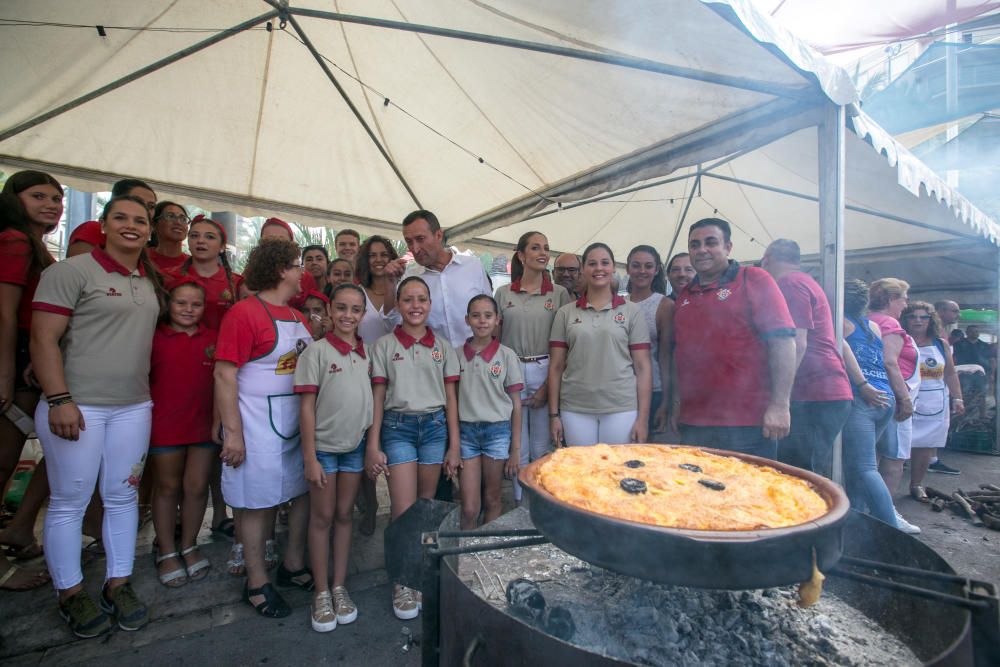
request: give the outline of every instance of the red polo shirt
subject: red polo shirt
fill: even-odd
[[[793,401],[822,401],[853,400],[852,389],[836,344],[831,312],[827,298],[817,282],[804,272],[793,271],[777,279],[777,283],[785,299],[796,328],[807,330],[807,348],[796,374],[792,395]]]
[[[257,296],[252,296],[232,306],[224,317],[219,334],[215,359],[222,361],[229,361],[240,367],[250,361],[267,355],[274,347],[277,340],[275,326],[271,318],[288,321],[297,320],[305,325],[305,319],[301,312],[289,306],[265,305]]]
[[[218,332],[202,326],[192,335],[175,330],[165,324],[160,324],[154,335],[150,371],[150,392],[153,403],[151,446],[183,445],[210,442],[213,416],[213,361]]]
[[[30,331],[32,303],[41,275],[40,270],[31,270],[33,251],[29,238],[22,232],[12,228],[0,231],[0,283],[7,283],[23,288],[17,310],[18,330]]]
[[[178,257],[171,257],[163,255],[154,248],[146,248],[147,255],[156,268],[162,272],[177,268],[187,260],[190,256],[182,252]]]
[[[678,294],[674,318],[675,360],[681,403],[680,423],[695,426],[759,426],[770,398],[770,376],[767,338],[773,336],[794,336],[794,325],[783,296],[771,276],[764,269],[740,266],[731,259],[729,267],[717,283],[703,286],[697,277]]]
[[[232,273],[232,287],[226,275],[225,269],[220,266],[217,272],[209,277],[201,277],[192,266],[185,273],[180,270],[184,267],[178,267],[164,272],[164,281],[168,290],[179,282],[189,280],[200,284],[206,291],[205,309],[202,321],[207,328],[219,330],[223,316],[235,304],[242,277],[236,273]]]

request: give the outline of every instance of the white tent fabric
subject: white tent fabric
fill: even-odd
[[[419,205],[435,211],[456,240],[484,247],[509,244],[531,221],[513,225],[532,213],[691,169],[726,156],[766,146],[725,165],[720,171],[815,195],[815,111],[820,104],[849,104],[857,98],[849,77],[758,10],[750,0],[635,0],[623,4],[594,0],[378,0],[292,1],[292,16],[258,18],[279,3],[243,0],[130,2],[123,0],[11,0],[0,6],[0,53],[9,74],[0,90],[0,168],[43,167],[75,186],[101,191],[120,175],[145,178],[165,197],[250,215],[277,214],[304,223],[398,232],[400,218]],[[933,175],[914,161],[900,160],[893,141],[862,121],[888,162],[856,137],[850,140],[848,199],[949,231],[935,232],[911,225],[849,224],[848,248],[949,238],[953,231],[997,239],[996,227],[954,192],[931,187],[952,208],[928,204],[895,186],[931,183]],[[716,208],[749,229],[744,257],[788,221],[815,237],[816,205],[784,197],[776,204],[743,186],[704,177],[700,184],[715,194],[695,200],[688,220]],[[620,253],[632,239],[660,239],[667,213],[660,207],[627,207],[609,217],[607,204],[593,204],[551,216],[545,226],[556,248],[575,248],[602,229]],[[216,43],[46,120],[47,113],[208,38]],[[468,31],[534,49],[480,43],[474,35],[430,34],[441,30]],[[344,93],[338,92],[303,41],[305,34]],[[255,27],[230,35],[219,32],[246,22]],[[677,184],[666,198],[683,199],[683,184]],[[339,12],[335,22],[316,12]],[[412,23],[435,28],[412,32]],[[561,56],[538,50],[565,49]]]

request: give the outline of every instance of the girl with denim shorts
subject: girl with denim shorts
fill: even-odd
[[[462,467],[459,475],[462,508],[461,525],[462,530],[476,529],[481,508],[485,505],[484,522],[488,523],[501,514],[501,485],[504,474],[512,478],[516,476],[520,462],[521,432],[521,405],[520,394],[525,384],[517,354],[492,335],[498,323],[498,304],[489,295],[477,295],[470,300],[467,309],[466,321],[474,334],[466,342],[460,355],[459,405]]]
[[[218,332],[205,326],[202,321],[206,306],[206,291],[202,285],[189,278],[182,278],[170,287],[167,311],[154,336],[150,366],[150,388],[153,405],[149,458],[154,476],[153,521],[159,553],[156,558],[159,582],[173,589],[205,577],[210,567],[209,560],[200,554],[196,539],[206,512],[210,475],[220,450],[213,440],[213,379],[214,353]],[[176,544],[175,535],[178,505],[181,511],[180,544]]]
[[[304,350],[295,369],[295,393],[301,395],[300,424],[305,477],[310,485],[310,514],[308,536],[310,564],[316,585],[312,608],[312,628],[319,633],[333,631],[337,625],[351,623],[357,618],[357,609],[348,594],[345,584],[351,543],[353,503],[358,492],[364,465],[364,433],[372,423],[373,401],[370,377],[369,349],[357,335],[357,329],[365,310],[365,296],[360,287],[350,283],[342,283],[334,288],[327,316],[331,319],[333,330]],[[333,529],[333,586],[331,591],[327,574],[332,525]]]
[[[370,478],[385,474],[388,482],[392,520],[398,519],[418,498],[433,499],[443,464],[447,478],[454,477],[461,465],[457,389],[460,369],[457,355],[447,341],[436,336],[426,323],[431,307],[430,292],[425,282],[416,276],[403,280],[397,288],[396,301],[403,322],[393,332],[379,339],[372,349],[372,376],[374,407],[373,422],[368,434],[365,465]],[[420,607],[420,593],[397,584],[393,593],[394,615],[404,620],[416,617]]]

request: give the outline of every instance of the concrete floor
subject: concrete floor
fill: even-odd
[[[309,593],[286,593],[295,613],[283,620],[261,619],[241,599],[242,581],[229,576],[224,570],[230,544],[226,541],[214,541],[206,529],[200,541],[214,568],[205,580],[172,590],[157,584],[149,547],[153,537],[151,525],[141,531],[133,581],[140,597],[150,605],[152,621],[146,629],[135,633],[116,632],[99,640],[77,640],[58,617],[51,589],[45,588],[25,593],[0,593],[0,663],[7,665],[106,665],[127,661],[145,665],[283,665],[316,664],[417,665],[421,656],[419,645],[403,653],[404,626],[419,640],[420,620],[402,622],[392,617],[389,588],[384,569],[381,534],[389,505],[382,487],[382,513],[376,534],[368,539],[356,532],[348,586],[359,609],[359,620],[328,634],[318,634],[309,629]],[[960,574],[996,583],[1000,580],[1000,532],[975,527],[950,513],[937,513],[905,496],[896,502],[904,517],[924,530],[919,538],[943,555]],[[1000,458],[946,451],[945,462],[964,471],[961,476],[928,475],[927,484],[943,491],[975,488],[981,483],[1000,484]],[[105,561],[100,557],[84,568],[89,590],[98,594]],[[503,494],[509,506],[509,486]]]

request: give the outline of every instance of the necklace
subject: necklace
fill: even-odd
[[[383,296],[385,295],[385,291],[384,289],[380,292],[376,290],[372,287],[373,288],[369,288],[374,295],[379,296]]]

